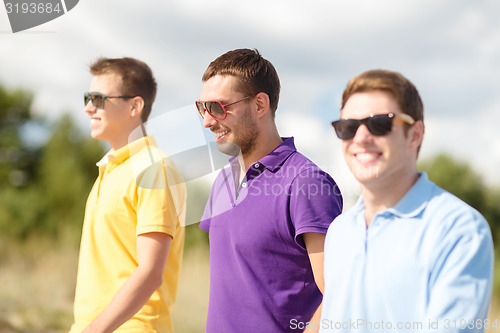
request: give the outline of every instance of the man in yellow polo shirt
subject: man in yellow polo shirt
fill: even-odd
[[[150,69],[144,62],[131,58],[109,59],[103,57],[90,66],[90,71],[93,76],[89,93],[85,93],[85,111],[90,118],[91,137],[109,142],[111,149],[98,163],[99,175],[87,200],[81,245],[74,309],[75,322],[69,332],[172,332],[171,311],[175,300],[184,240],[185,204],[186,194],[182,178],[173,164],[156,146],[154,138],[146,136],[143,124],[149,116],[156,93],[156,82]]]

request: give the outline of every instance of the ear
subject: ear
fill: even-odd
[[[263,117],[266,114],[270,113],[270,104],[269,97],[266,93],[262,92],[260,92],[255,96],[257,107],[256,113],[256,117],[259,119]]]
[[[145,104],[143,98],[139,96],[137,96],[132,99],[131,100],[131,108],[130,113],[131,117],[140,117]]]
[[[425,127],[423,122],[421,121],[416,121],[412,126],[410,129],[410,148],[416,150],[422,144],[425,131]]]

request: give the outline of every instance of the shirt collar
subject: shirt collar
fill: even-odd
[[[432,189],[432,182],[428,180],[428,176],[425,172],[421,172],[417,181],[403,197],[394,207],[389,208],[384,211],[402,218],[409,218],[414,217],[421,213],[427,205]],[[357,213],[362,213],[365,207],[362,194],[352,208]]]
[[[282,138],[283,142],[270,153],[259,160],[259,162],[263,165],[268,169],[274,172],[276,169],[280,168],[288,157],[295,152],[296,152],[296,148],[294,144],[294,139],[292,136],[287,138]]]
[[[296,148],[294,144],[294,137],[288,137],[282,138],[283,142],[267,155],[262,158],[257,162],[253,164],[254,165],[249,168],[259,170],[263,170],[263,166],[264,167],[272,171],[274,171],[279,168],[290,155],[296,151]],[[239,169],[239,162],[237,157],[230,157],[230,164],[234,173],[236,169]]]
[[[423,173],[419,173],[419,179],[398,203],[393,207],[386,210],[391,213],[400,217],[407,218],[414,217],[421,213],[427,205],[433,183],[429,181],[426,172],[421,172]]]
[[[117,150],[111,149],[100,161],[95,164],[98,166],[104,165],[110,162],[120,164],[127,160],[131,156],[135,154],[141,150],[146,147],[156,146],[156,142],[153,136],[147,136],[138,139],[121,148]]]

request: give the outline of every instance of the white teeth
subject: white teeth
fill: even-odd
[[[362,162],[366,162],[375,160],[378,156],[378,154],[376,153],[358,153],[357,155],[356,153],[356,158]]]
[[[223,136],[229,132],[227,129],[226,131],[218,132],[215,133],[216,138],[219,138]]]

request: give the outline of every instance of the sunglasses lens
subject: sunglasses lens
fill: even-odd
[[[222,106],[219,102],[214,102],[216,101],[212,102],[206,102],[205,104],[208,112],[216,119],[223,119],[225,115],[225,112]]]
[[[92,100],[92,104],[97,108],[103,108],[104,106],[104,100],[103,95],[97,94],[91,96]]]
[[[392,127],[392,120],[393,118],[386,114],[382,114],[384,115],[378,115],[368,118],[365,123],[367,126],[370,132],[374,135],[380,136],[388,134],[391,131]]]
[[[202,117],[203,118],[204,118],[205,112],[204,106],[202,102],[197,101],[195,102],[196,106],[196,107]]]
[[[103,108],[103,106],[104,96],[100,94],[94,93],[93,94],[89,93],[85,93],[84,96],[84,102],[86,107],[91,100],[93,106],[96,108]]]
[[[90,94],[86,93],[84,95],[84,105],[87,106],[91,99]]]
[[[332,125],[334,128],[338,137],[343,140],[348,140],[353,138],[360,124],[358,120],[352,120],[348,119],[350,120],[340,120],[332,122]]]

